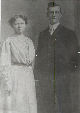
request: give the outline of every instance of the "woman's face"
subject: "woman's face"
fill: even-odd
[[[22,18],[18,17],[20,18],[17,18],[13,24],[13,28],[16,34],[23,34],[24,31],[26,26],[25,22]]]

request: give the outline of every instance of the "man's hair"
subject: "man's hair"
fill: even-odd
[[[48,8],[49,7],[59,6],[57,3],[53,2],[49,2],[48,4]]]
[[[52,7],[59,6],[60,8],[60,12],[62,13],[60,5],[54,2],[49,2],[48,5],[47,9],[48,11],[50,7]]]

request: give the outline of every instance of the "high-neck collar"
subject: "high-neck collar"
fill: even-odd
[[[49,28],[50,35],[52,35],[55,30],[56,30],[60,23],[58,21],[58,23],[51,25],[50,23]]]
[[[16,34],[12,35],[19,38],[20,37],[25,37],[24,34]]]
[[[60,23],[59,22],[55,24],[52,24],[54,25],[49,24],[49,28],[51,29],[55,29],[54,30],[58,27]]]

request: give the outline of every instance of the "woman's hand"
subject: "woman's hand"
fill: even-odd
[[[10,73],[10,67],[6,66],[1,66],[0,71],[0,77],[2,90],[5,94],[10,95],[12,91],[12,83]]]

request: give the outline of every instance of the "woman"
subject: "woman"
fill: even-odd
[[[10,37],[8,37],[6,41],[3,44],[1,56],[1,67],[3,68],[0,68],[1,74],[0,73],[1,81],[1,90],[2,102],[4,102],[0,105],[2,105],[1,110],[2,108],[2,113],[37,113],[37,104],[36,99],[35,82],[32,68],[32,64],[35,56],[35,50],[33,44],[33,43],[30,38],[26,37],[23,33],[26,27],[27,22],[27,18],[21,15],[16,15],[9,20],[9,24],[10,24],[14,31],[14,35]]]

